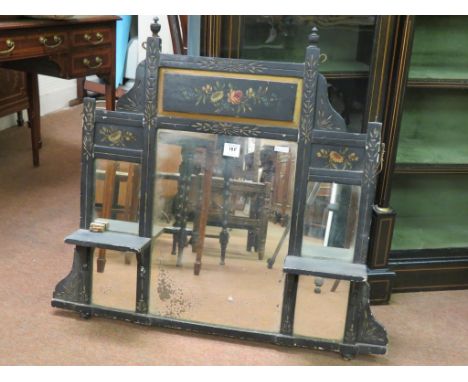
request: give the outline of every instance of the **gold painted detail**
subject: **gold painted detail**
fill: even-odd
[[[88,102],[84,102],[83,111],[83,141],[82,139],[83,148],[82,148],[84,159],[88,160],[92,157],[93,145],[94,118],[94,112],[95,110],[94,103],[90,101],[86,101]]]
[[[136,141],[136,138],[133,132],[127,131],[123,131],[115,128],[109,127],[103,127],[99,129],[100,136],[101,134],[101,139],[113,147],[125,147],[131,142]]]
[[[238,116],[243,113],[252,112],[255,107],[259,105],[267,107],[276,107],[279,100],[278,96],[274,93],[269,93],[269,86],[259,86],[255,88],[241,89],[234,87],[229,81],[227,84],[216,80],[213,84],[208,83],[200,88],[190,89],[192,88],[182,88],[182,95],[185,100],[193,101],[196,106],[208,104],[215,108],[214,113],[230,112],[234,113]]]
[[[375,177],[377,173],[379,165],[379,161],[381,158],[381,143],[380,141],[381,137],[380,128],[377,128],[376,125],[372,125],[371,129],[368,133],[368,140],[366,144],[367,165],[364,171],[363,186],[371,185],[375,181]]]
[[[305,61],[305,66],[303,92],[302,107],[302,114],[300,124],[300,133],[306,143],[310,143],[313,125],[313,118],[315,107],[315,95],[317,80],[317,76],[318,72],[317,67],[319,58],[316,56],[312,56]]]
[[[227,135],[246,136],[250,136],[254,137],[259,135],[260,131],[258,127],[246,125],[237,125],[229,123],[219,122],[212,123],[208,122],[196,122],[191,127],[200,132],[218,134]]]
[[[351,170],[353,167],[353,163],[359,161],[358,155],[354,152],[349,150],[349,148],[344,148],[340,150],[321,149],[316,153],[316,157],[326,159],[327,163],[326,167],[328,168],[342,170]]]
[[[254,62],[239,62],[237,60],[210,58],[203,59],[197,60],[196,64],[200,67],[205,70],[214,70],[231,72],[240,73],[238,72],[251,73],[261,73],[265,71],[266,67],[262,63]]]

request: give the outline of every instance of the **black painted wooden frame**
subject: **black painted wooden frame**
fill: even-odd
[[[147,59],[138,66],[135,86],[120,101],[116,112],[96,110],[94,100],[86,99],[84,105],[80,229],[88,229],[92,218],[94,160],[98,158],[131,161],[142,165],[139,236],[152,238],[152,222],[157,130],[163,129],[293,141],[298,143],[298,151],[291,231],[288,256],[301,256],[303,214],[308,180],[361,185],[362,189],[354,263],[364,265],[366,261],[371,213],[375,189],[375,177],[380,157],[380,124],[371,122],[367,134],[347,133],[341,116],[332,109],[328,101],[326,80],[318,71],[320,50],[315,46],[319,36],[314,32],[310,36],[311,45],[306,50],[305,64],[278,63],[160,54],[161,41],[157,35],[147,39]],[[148,314],[151,251],[147,247],[137,253],[137,291],[135,313],[91,304],[92,268],[93,249],[75,242],[76,246],[72,269],[69,275],[56,285],[51,306],[78,311],[83,317],[100,316],[120,319],[137,323],[274,343],[340,352],[344,357],[352,357],[358,354],[382,354],[386,352],[387,337],[384,328],[373,319],[369,306],[369,287],[366,281],[351,281],[344,337],[343,342],[293,336],[294,315],[298,278],[303,276],[287,273],[283,297],[282,323],[278,333],[229,328],[160,317]],[[208,116],[203,119],[158,116],[159,68],[179,68],[227,73],[293,77],[301,79],[302,87],[300,120],[297,127],[289,128],[260,124],[218,121]],[[321,147],[340,149],[345,147],[365,153],[365,158],[360,154],[355,168],[329,168],[327,163],[312,155]],[[134,135],[129,144],[118,147],[100,132],[104,129]]]

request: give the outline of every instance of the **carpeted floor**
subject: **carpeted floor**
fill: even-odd
[[[468,290],[458,291],[395,294],[390,305],[372,307],[375,317],[386,327],[390,341],[388,354],[384,356],[361,356],[351,362],[344,361],[338,354],[223,339],[216,337],[145,327],[123,322],[97,318],[82,321],[77,314],[52,308],[50,302],[55,285],[71,270],[72,248],[63,243],[63,238],[78,227],[79,217],[80,146],[81,138],[81,105],[71,109],[48,115],[42,119],[44,144],[41,153],[41,166],[33,169],[28,128],[16,127],[0,132],[0,243],[1,247],[0,288],[0,365],[468,365]]]

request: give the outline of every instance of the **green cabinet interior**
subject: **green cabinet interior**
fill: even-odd
[[[410,164],[464,164],[468,165],[468,89],[420,88],[408,88],[406,93],[401,124],[397,155],[397,165]]]
[[[396,275],[393,291],[400,292],[468,288],[468,80],[468,16],[408,16],[408,25],[412,25],[412,47],[399,59],[400,63],[409,60],[406,76],[399,79],[399,85],[406,83],[401,110],[401,120],[397,129],[398,140],[390,141],[390,145],[395,145],[396,154],[390,184],[391,190],[389,204],[396,214],[388,263]]]
[[[409,79],[416,79],[453,80],[460,79],[468,79],[468,51],[467,47],[468,35],[468,17],[464,16],[417,16],[415,20],[415,28],[411,61],[411,65],[409,71]]]
[[[396,174],[393,179],[391,204],[397,213],[396,223],[392,243],[392,250],[463,247],[468,247],[468,192],[468,174],[424,174]]]

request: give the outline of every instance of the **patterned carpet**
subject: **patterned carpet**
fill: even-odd
[[[99,318],[83,321],[77,314],[52,308],[50,302],[55,284],[70,272],[73,249],[63,243],[63,238],[78,227],[79,219],[81,117],[82,105],[46,116],[42,119],[43,131],[43,147],[41,151],[41,166],[33,169],[28,128],[16,127],[0,132],[0,242],[2,247],[0,273],[0,365],[305,365],[468,365],[468,291],[429,292],[393,295],[391,305],[371,307],[375,316],[386,328],[390,341],[388,354],[384,356],[361,356],[351,362],[345,361],[338,354],[232,340],[203,335],[140,326],[129,323]]]

